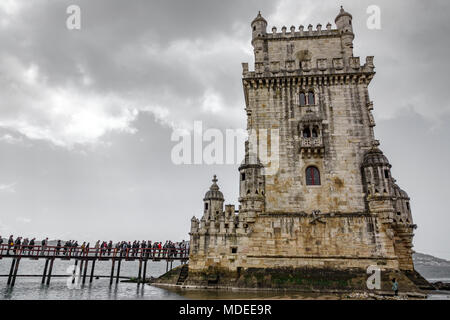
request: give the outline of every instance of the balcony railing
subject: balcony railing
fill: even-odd
[[[301,140],[301,147],[304,148],[318,148],[323,147],[323,141],[321,137],[309,137],[311,138],[302,137]]]

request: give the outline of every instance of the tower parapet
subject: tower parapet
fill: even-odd
[[[372,55],[367,57],[365,64],[360,65],[360,57],[353,57],[353,41],[355,37],[352,24],[352,16],[342,8],[335,20],[337,28],[333,29],[331,23],[327,23],[326,29],[322,29],[322,24],[317,24],[315,31],[312,24],[308,24],[307,31],[302,24],[296,31],[295,26],[291,26],[288,32],[286,25],[281,28],[281,32],[277,32],[277,27],[273,27],[271,33],[267,33],[267,22],[262,16],[260,12],[251,25],[252,29],[252,44],[254,48],[255,65],[253,71],[249,71],[248,67],[243,71],[244,79],[255,78],[298,76],[320,76],[340,74],[363,74],[365,81],[370,81],[375,73]]]

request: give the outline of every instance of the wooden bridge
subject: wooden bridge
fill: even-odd
[[[147,261],[166,261],[166,271],[172,270],[173,261],[181,261],[181,264],[186,264],[189,258],[189,249],[167,248],[162,249],[156,248],[130,248],[124,249],[110,248],[86,248],[76,247],[13,245],[4,244],[0,246],[0,259],[10,258],[12,260],[8,276],[7,285],[12,287],[15,283],[19,267],[21,260],[45,260],[45,264],[42,276],[42,284],[49,285],[51,280],[53,267],[55,260],[74,260],[75,268],[80,264],[79,271],[83,272],[81,279],[84,285],[86,281],[89,261],[91,264],[89,282],[92,283],[94,276],[95,265],[96,261],[111,261],[110,285],[112,285],[114,280],[118,283],[120,276],[120,270],[122,261],[139,261],[139,265],[137,277],[137,284],[146,282]],[[75,283],[75,271],[74,271],[72,283]],[[116,263],[117,265],[117,271],[114,276]]]

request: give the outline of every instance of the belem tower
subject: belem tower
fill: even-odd
[[[254,71],[250,71],[248,63],[243,63],[243,84],[248,131],[277,130],[279,137],[279,159],[276,172],[271,172],[251,151],[250,141],[246,143],[246,156],[239,168],[239,209],[232,205],[226,205],[216,177],[204,198],[202,217],[191,219],[189,274],[183,284],[247,287],[365,289],[368,266],[375,266],[382,270],[385,287],[389,286],[389,277],[395,276],[404,290],[416,290],[415,280],[422,277],[415,272],[412,257],[414,229],[409,196],[399,186],[391,173],[391,166],[374,135],[375,122],[372,113],[374,105],[369,96],[368,87],[375,75],[374,57],[367,57],[364,62],[353,55],[354,30],[352,24],[352,16],[342,8],[335,19],[336,28],[331,25],[304,26],[267,30],[267,23],[260,12],[251,24],[254,53]]]

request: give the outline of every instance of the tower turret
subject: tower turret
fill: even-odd
[[[257,73],[261,73],[268,69],[268,49],[267,44],[264,40],[267,36],[267,22],[262,16],[260,11],[256,18],[252,21],[251,25],[252,29],[252,44],[254,48],[255,64],[255,70]]]
[[[393,187],[393,180],[391,176],[391,166],[388,160],[381,150],[380,150],[376,144],[373,148],[366,153],[362,167],[363,171],[363,178],[366,189],[367,198],[369,199],[381,197],[392,197],[394,192]]]
[[[204,204],[204,216],[208,220],[216,220],[219,216],[223,214],[224,197],[217,184],[218,180],[215,174],[212,181],[213,183],[209,190],[205,195],[204,200],[203,198]]]
[[[335,20],[336,25],[341,34],[342,44],[342,50],[346,61],[348,58],[353,56],[353,41],[355,37],[353,30],[352,19],[352,15],[344,10],[341,5],[341,9]]]
[[[266,35],[267,29],[267,22],[262,16],[260,10],[256,18],[252,21],[251,25],[252,29],[252,39],[254,39],[258,37],[263,37]]]
[[[246,149],[246,154],[244,160],[239,168],[240,178],[240,197],[239,195],[240,208],[239,212],[245,218],[246,222],[251,223],[255,221],[256,216],[264,210],[265,196],[265,183],[263,170],[265,169],[262,164],[254,157],[250,156],[248,140],[245,147]]]

